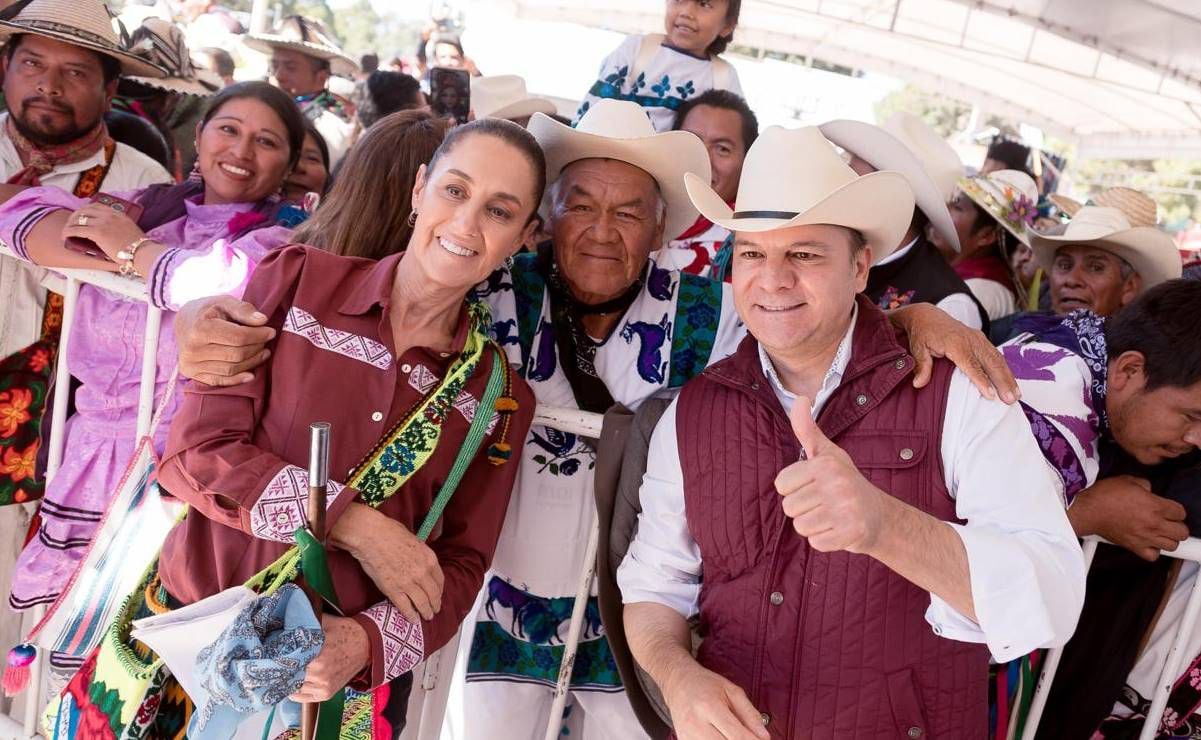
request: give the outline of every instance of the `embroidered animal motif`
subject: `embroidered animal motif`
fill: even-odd
[[[508,279],[510,274],[508,270],[503,269],[499,269],[492,272],[486,280],[478,285],[473,289],[473,293],[477,298],[481,298],[508,290],[513,290],[513,285],[511,279]]]
[[[511,345],[518,345],[520,341],[519,337],[516,332],[517,328],[517,323],[516,319],[508,319],[493,323],[493,337],[497,344],[501,346]]]
[[[669,315],[665,313],[659,323],[653,324],[646,322],[627,322],[621,332],[621,338],[632,344],[636,336],[641,340],[636,367],[641,378],[648,383],[657,385],[662,384],[668,364],[663,358],[663,348],[670,334],[671,326]]]
[[[652,261],[649,267],[649,273],[647,279],[647,289],[649,294],[657,300],[666,301],[671,299],[674,289],[671,272],[659,267]]]
[[[556,353],[554,331],[553,327],[549,322],[542,320],[537,336],[537,345],[534,365],[527,374],[528,380],[543,382],[548,380],[553,376],[556,365]]]
[[[547,645],[562,641],[558,636],[560,625],[570,620],[574,598],[539,598],[518,589],[498,578],[492,578],[488,586],[489,594],[485,609],[489,618],[498,622],[496,606],[507,609],[512,613],[511,634],[537,645]]]
[[[545,427],[546,437],[542,437],[536,432],[531,432],[531,442],[555,457],[559,457],[567,454],[576,446],[577,436],[551,427]]]

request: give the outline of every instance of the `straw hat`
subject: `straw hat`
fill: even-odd
[[[960,248],[959,239],[942,191],[926,169],[930,156],[913,148],[897,137],[880,127],[852,120],[834,120],[819,126],[822,134],[835,144],[862,159],[877,170],[890,170],[900,172],[905,178],[913,191],[918,208],[924,213],[940,236],[958,252]]]
[[[20,9],[10,18],[7,12],[0,12],[0,42],[6,41],[15,34],[32,34],[95,51],[115,59],[120,63],[122,74],[156,78],[165,76],[164,70],[123,48],[118,35],[114,30],[111,16],[106,5],[98,0],[33,0],[22,7],[17,4],[7,10]]]
[[[1029,230],[1037,214],[1038,191],[1036,183],[1029,175],[1017,170],[998,170],[986,175],[960,179],[960,189],[979,206],[1023,244],[1030,246]]]
[[[580,160],[595,158],[615,159],[638,167],[654,178],[666,203],[667,213],[664,234],[667,239],[681,233],[695,222],[696,214],[684,185],[685,173],[709,182],[711,175],[708,153],[702,141],[692,133],[681,131],[657,133],[642,107],[632,102],[601,98],[588,110],[575,128],[560,123],[542,113],[534,113],[527,128],[544,150],[548,169],[548,183],[557,180],[565,166]]]
[[[959,188],[959,180],[965,175],[965,169],[959,155],[950,144],[919,116],[904,111],[895,113],[881,127],[904,143],[919,159],[928,174],[938,187],[945,203],[953,199]]]
[[[838,225],[858,230],[864,235],[877,262],[896,250],[909,225],[915,203],[913,192],[903,174],[884,170],[859,177],[842,159],[817,128],[786,129],[774,126],[763,131],[749,150],[744,163],[734,208],[730,207],[709,185],[709,179],[690,174],[684,178],[694,205],[706,218],[734,232],[761,232],[813,224]]]
[[[1157,204],[1148,196],[1134,189],[1120,186],[1106,189],[1088,201],[1090,205],[1116,208],[1124,213],[1132,226],[1155,226],[1157,222]],[[1047,197],[1071,219],[1084,204],[1059,194],[1053,194]]]
[[[1058,248],[1069,245],[1084,245],[1096,247],[1112,253],[1127,261],[1141,277],[1143,290],[1170,279],[1179,278],[1183,271],[1174,240],[1168,234],[1153,226],[1133,226],[1127,216],[1117,208],[1101,206],[1083,206],[1076,213],[1060,236],[1033,235],[1030,245],[1038,262],[1046,269],[1050,269]]]
[[[138,55],[167,71],[167,77],[153,78],[132,75],[128,79],[146,85],[169,91],[199,96],[210,96],[223,86],[222,78],[208,71],[197,68],[193,65],[183,32],[178,26],[156,17],[149,17],[131,34],[131,45]]]
[[[557,110],[555,104],[548,99],[532,96],[528,93],[525,80],[518,75],[477,76],[471,79],[471,104],[477,118],[493,118],[512,119],[528,117],[535,113],[554,114]]]
[[[243,42],[247,47],[268,55],[276,48],[290,49],[330,63],[332,73],[336,75],[350,76],[359,70],[357,63],[343,52],[320,21],[300,15],[289,15],[284,18],[272,34],[248,35],[243,38]]]

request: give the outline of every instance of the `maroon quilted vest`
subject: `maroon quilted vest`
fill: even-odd
[[[822,553],[811,549],[784,514],[773,481],[779,470],[798,459],[799,447],[786,416],[762,370],[755,341],[748,336],[734,355],[712,366],[682,390],[676,415],[689,529],[699,546],[705,568],[700,600],[702,642],[698,661],[745,689],[775,738],[822,739],[934,738],[938,740],[978,740],[986,736],[988,650],[983,646],[937,637],[924,618],[930,595],[868,556],[844,552]],[[955,522],[954,502],[946,490],[940,455],[941,430],[952,366],[938,361],[931,384],[918,392],[911,385],[913,362],[882,312],[861,296],[849,365],[840,385],[818,415],[819,428],[851,456],[859,469],[875,486],[937,518]]]

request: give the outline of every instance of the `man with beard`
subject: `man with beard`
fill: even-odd
[[[161,78],[165,72],[120,49],[104,5],[97,0],[64,3],[59,0],[33,0],[10,19],[0,17],[0,37],[7,41],[0,61],[4,72],[3,89],[9,112],[0,115],[0,175],[9,185],[53,185],[85,197],[101,191],[131,190],[170,180],[168,173],[148,156],[110,139],[103,120],[122,73]],[[10,260],[0,260],[0,293],[8,301],[0,327],[0,356],[6,356],[37,339],[45,297],[37,272]],[[71,23],[60,20],[69,7]]]

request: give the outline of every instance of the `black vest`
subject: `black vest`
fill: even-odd
[[[961,293],[969,296],[978,308],[984,332],[988,332],[989,322],[986,312],[964,281],[946,261],[939,251],[922,235],[903,257],[883,265],[876,265],[870,269],[865,295],[884,310],[914,303],[926,303],[935,304],[952,295]]]

